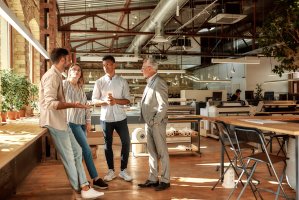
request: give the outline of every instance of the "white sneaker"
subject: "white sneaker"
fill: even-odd
[[[92,188],[90,188],[90,189],[86,191],[82,190],[81,191],[81,197],[85,199],[92,199],[97,198],[104,195],[104,194],[103,192],[99,192],[95,190]]]
[[[119,177],[123,178],[124,180],[129,182],[132,181],[132,177],[127,173],[126,169],[122,170],[119,174]]]
[[[104,178],[104,180],[108,182],[109,181],[114,180],[112,179],[116,178],[114,170],[110,169],[109,170],[107,174]]]

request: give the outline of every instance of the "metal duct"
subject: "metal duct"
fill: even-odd
[[[156,29],[155,28],[158,23],[164,24],[166,20],[167,20],[175,14],[177,5],[181,8],[184,4],[188,2],[188,0],[161,0],[153,11],[150,17],[144,25],[140,30],[142,32],[151,32]],[[137,35],[139,36],[135,36],[135,37],[131,44],[126,51],[127,52],[133,52],[136,47],[138,48],[141,46],[152,36],[148,35]]]

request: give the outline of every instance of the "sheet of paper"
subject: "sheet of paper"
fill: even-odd
[[[250,123],[263,124],[270,124],[268,123],[273,124],[285,124],[286,122],[272,120],[268,119],[270,120],[266,119],[241,119],[241,121],[250,122]]]

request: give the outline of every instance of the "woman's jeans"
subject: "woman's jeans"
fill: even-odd
[[[85,161],[87,168],[91,178],[94,179],[99,176],[98,175],[96,168],[94,164],[91,150],[89,145],[87,141],[86,132],[86,126],[84,125],[76,124],[69,122],[69,125],[77,141],[81,147],[83,152],[83,157]]]
[[[73,188],[77,191],[79,191],[81,186],[81,188],[89,184],[87,180],[82,161],[82,152],[81,148],[77,142],[70,128],[66,130],[59,130],[49,126],[46,126],[49,130],[51,136],[54,142],[56,149],[60,155],[61,159],[70,182]]]

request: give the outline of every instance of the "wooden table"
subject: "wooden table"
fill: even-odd
[[[239,116],[238,118],[234,117],[219,117],[212,119],[222,121],[225,123],[230,124],[236,126],[240,126],[245,127],[254,128],[265,131],[271,131],[279,133],[282,133],[295,136],[296,142],[295,150],[296,170],[296,200],[299,200],[299,123],[287,122],[295,120],[293,121],[299,120],[299,117],[295,116],[267,116],[245,117],[241,117]],[[243,119],[249,119],[247,118],[258,119],[269,119],[274,120],[285,121],[285,123],[281,124],[266,123],[262,124],[255,123],[246,121],[243,121]]]
[[[47,129],[39,127],[37,118],[29,118],[31,119],[26,119],[11,121],[6,124],[0,125],[0,176],[1,174],[0,183],[0,199],[5,199],[14,193],[15,193],[17,185],[21,182],[36,165],[41,162],[44,147],[43,146],[43,135],[47,133]]]
[[[0,126],[0,168],[1,168],[11,161],[14,158],[38,139],[44,134],[47,132],[47,128],[42,128],[37,124],[33,124],[24,122],[24,123],[13,122],[11,123]]]
[[[275,111],[269,112],[263,111],[265,112],[258,112],[255,114],[260,114],[275,115],[275,114],[282,115],[299,115],[299,111]]]

